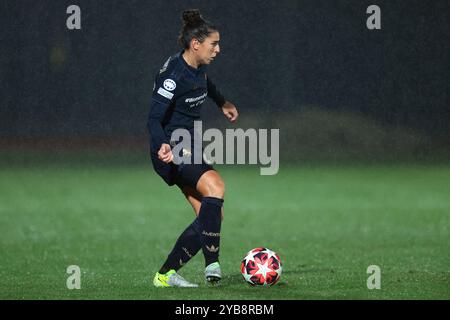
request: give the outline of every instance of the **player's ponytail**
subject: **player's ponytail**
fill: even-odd
[[[182,16],[183,25],[178,39],[179,44],[185,49],[187,49],[190,47],[190,43],[193,38],[197,39],[199,42],[203,42],[211,33],[218,31],[216,27],[212,23],[208,21],[203,19],[198,9],[191,9],[183,11]]]

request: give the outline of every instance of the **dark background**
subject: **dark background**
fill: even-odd
[[[215,23],[221,32],[221,54],[209,69],[209,73],[225,96],[239,107],[241,118],[238,127],[280,128],[282,147],[287,158],[297,160],[308,153],[314,159],[347,159],[370,158],[384,159],[396,154],[398,159],[447,158],[450,144],[449,69],[450,18],[448,1],[162,1],[23,1],[1,0],[1,29],[0,78],[1,82],[0,111],[0,148],[7,149],[46,147],[49,151],[74,148],[82,149],[92,145],[121,149],[133,146],[135,151],[146,152],[146,122],[154,76],[168,57],[179,50],[176,39],[181,25],[181,11],[188,8],[199,8],[205,18]],[[381,7],[382,30],[367,30],[366,25],[366,9],[373,3]],[[66,25],[66,9],[71,3],[81,7],[81,30],[67,30]],[[210,101],[203,106],[205,119],[216,119],[220,114]],[[286,150],[294,143],[302,147]]]

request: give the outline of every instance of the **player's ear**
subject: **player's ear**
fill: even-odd
[[[198,39],[194,38],[191,41],[191,48],[195,50],[199,50],[198,49],[200,45],[200,43]]]

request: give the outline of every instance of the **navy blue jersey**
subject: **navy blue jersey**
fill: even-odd
[[[148,128],[151,138],[151,147],[153,151],[157,151],[163,143],[169,144],[171,134],[175,129],[182,128],[189,130],[192,133],[194,125],[194,121],[200,118],[201,107],[207,96],[210,97],[218,106],[222,106],[226,101],[206,74],[206,66],[201,66],[197,69],[188,65],[182,56],[183,51],[169,58],[160,70],[155,79],[148,122]]]

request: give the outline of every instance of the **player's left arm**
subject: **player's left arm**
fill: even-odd
[[[238,112],[236,106],[232,103],[226,100],[211,80],[209,76],[207,76],[208,97],[210,97],[222,111],[223,113],[227,118],[232,123],[236,121],[238,117]]]
[[[236,107],[234,104],[228,101],[227,100],[221,108],[223,113],[227,118],[230,122],[235,123],[239,115]]]

